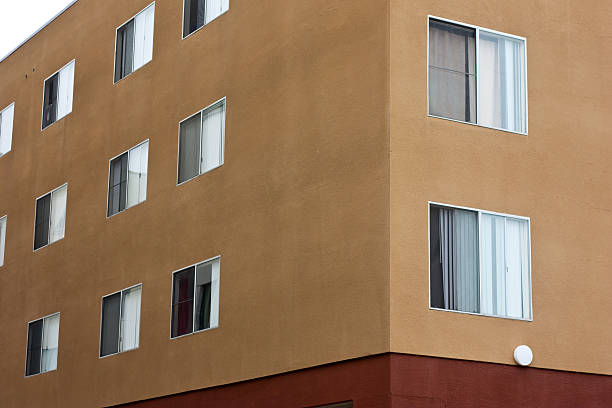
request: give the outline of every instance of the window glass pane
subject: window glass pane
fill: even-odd
[[[476,109],[475,92],[476,88],[475,77],[475,30],[457,25],[430,19],[429,26],[429,113],[436,116],[469,122],[476,122]]]
[[[154,26],[154,14],[155,6],[151,5],[137,15],[134,19],[134,44],[133,70],[137,70],[152,59]]]
[[[35,235],[34,249],[38,249],[48,244],[49,232],[49,223],[51,199],[51,194],[47,194],[37,200],[36,205]]]
[[[478,241],[478,216],[477,212],[441,207],[432,207],[431,216],[437,216],[438,220],[431,222],[439,228],[430,240],[431,266],[432,306],[452,310],[468,312],[479,312]]]
[[[44,319],[42,349],[42,372],[54,370],[57,368],[57,360],[59,337],[60,314],[55,315],[51,316]]]
[[[193,332],[193,306],[194,284],[194,278],[195,268],[191,267],[182,271],[175,273],[173,279],[173,292],[172,315],[172,337],[175,337]]]
[[[200,167],[200,142],[201,120],[201,114],[198,114],[193,117],[181,123],[180,128],[179,153],[179,170],[178,179],[179,183],[186,181],[198,175]]]
[[[481,259],[480,263],[481,267],[481,311],[483,314],[503,316],[506,315],[506,296],[504,284],[506,276],[505,263],[505,221],[504,217],[487,214],[481,214],[480,238],[481,242]]]
[[[121,332],[120,351],[125,351],[137,348],[139,344],[140,313],[141,303],[141,286],[123,292],[121,314]]]
[[[5,154],[11,150],[12,138],[13,123],[14,113],[14,104],[12,104],[0,114],[0,156]]]
[[[0,266],[3,266],[4,264],[5,245],[6,233],[7,217],[2,217],[4,218],[0,218]]]
[[[529,269],[528,221],[510,218],[506,218],[506,234],[505,238],[506,268],[506,289],[507,315],[511,317],[520,318],[530,318],[530,304],[529,300],[530,296]]]
[[[185,0],[184,5],[184,20],[183,35],[184,37],[195,31],[199,28],[203,26],[205,22],[205,4],[206,0]]]
[[[115,81],[122,79],[133,71],[134,41],[134,20],[133,19],[117,30],[117,36],[116,53],[115,72]]]
[[[57,113],[58,84],[59,80],[59,72],[50,78],[45,81],[45,85],[43,109],[43,128],[44,128],[56,121]]]
[[[202,131],[201,155],[200,174],[219,166],[223,161],[223,142],[225,107],[225,102],[204,111]]]
[[[146,199],[147,179],[148,151],[148,141],[139,146],[130,150],[129,155],[128,170],[129,174],[128,178],[127,199],[127,208],[142,202]]]
[[[207,264],[202,264],[197,267],[196,280],[195,316],[195,329],[196,331],[210,328],[210,314],[211,298],[212,276],[212,263],[205,263]]]
[[[65,233],[66,207],[67,195],[67,185],[65,185],[52,192],[51,199],[50,243],[64,238]]]
[[[75,63],[73,61],[59,71],[59,73],[57,118],[58,120],[69,114],[72,110],[74,75]]]
[[[109,187],[109,202],[108,215],[110,216],[126,209],[127,191],[127,182],[128,153],[127,152],[112,160],[110,164]]]
[[[30,323],[28,327],[28,339],[27,350],[26,371],[26,375],[32,375],[40,373],[41,367],[41,351],[42,343],[43,321],[42,319]]]
[[[223,0],[206,0],[206,19],[205,23],[207,24],[216,18],[221,14],[227,10],[229,6],[229,1]]]
[[[519,132],[526,132],[526,82],[524,41],[492,33],[480,30],[478,78],[479,84],[478,124]]]
[[[121,294],[119,293],[103,298],[102,303],[102,314],[101,345],[100,356],[104,356],[118,352],[120,318]]]

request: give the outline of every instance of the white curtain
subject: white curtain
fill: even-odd
[[[49,241],[51,243],[64,238],[65,230],[66,207],[67,195],[67,185],[65,185],[52,192],[51,197],[51,202],[50,237]]]
[[[134,32],[134,58],[133,69],[136,70],[152,60],[154,27],[154,17],[155,5],[153,4],[141,12],[135,17]]]
[[[200,174],[217,167],[223,163],[223,155],[225,111],[225,104],[224,102],[203,112],[202,127],[201,155],[200,170]]]
[[[478,105],[478,124],[519,132],[526,132],[526,83],[525,60],[525,46],[524,41],[497,34],[481,31],[479,49],[478,92],[479,96]]]
[[[127,206],[128,208],[146,200],[148,161],[148,142],[129,150],[128,169]]]
[[[120,333],[121,331],[120,351],[127,351],[138,347],[139,343],[140,312],[141,302],[141,288],[140,286],[124,292],[122,298],[121,320]]]
[[[456,310],[477,313],[479,309],[478,245],[478,239],[477,228],[478,222],[477,213],[471,211],[459,210],[454,210],[455,214],[455,224],[454,233],[456,272],[455,294]]]
[[[4,265],[5,242],[6,233],[7,217],[2,217],[4,218],[0,218],[0,266]]]
[[[73,61],[59,71],[59,83],[57,117],[57,121],[72,111],[73,97],[75,62]]]
[[[531,318],[530,292],[529,249],[529,227],[527,221],[513,218],[486,214],[482,214],[481,221],[481,297],[482,313],[490,315],[524,318]]]
[[[14,109],[14,104],[12,104],[0,113],[0,156],[1,156],[11,150],[12,138],[13,125]]]
[[[45,318],[43,322],[42,356],[41,371],[45,372],[57,369],[57,358],[59,338],[59,333],[60,315],[58,314],[53,316]]]
[[[210,327],[213,328],[218,327],[219,323],[219,302],[220,280],[220,258],[212,262],[211,299],[211,304]]]
[[[223,13],[229,9],[229,0],[206,0],[206,24],[213,20]]]

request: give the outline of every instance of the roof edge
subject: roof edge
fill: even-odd
[[[77,0],[72,0],[69,4],[53,17],[36,30],[29,36],[7,54],[0,59],[0,64],[14,53],[26,43],[34,37],[41,31],[76,3],[79,1]]]

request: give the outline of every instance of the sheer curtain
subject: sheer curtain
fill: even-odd
[[[75,62],[73,61],[60,70],[59,77],[58,105],[57,112],[57,118],[58,120],[68,114],[72,111],[73,93],[74,82]]]
[[[60,315],[58,314],[44,319],[43,327],[42,350],[42,367],[41,371],[44,372],[54,370],[57,368],[57,360],[59,336]]]
[[[141,293],[142,289],[140,286],[123,292],[122,296],[121,321],[120,334],[121,332],[120,351],[126,351],[134,349],[138,347],[139,343],[140,312],[141,304]]]
[[[206,0],[206,24],[216,18],[221,14],[229,9],[229,0]]]
[[[0,266],[3,266],[4,264],[5,245],[6,229],[7,221],[7,217],[3,217],[1,218],[0,219]]]
[[[13,123],[14,111],[14,104],[12,104],[0,113],[0,156],[1,156],[11,150],[12,138]]]
[[[154,27],[154,19],[155,5],[153,4],[141,12],[135,17],[134,30],[134,59],[133,66],[135,70],[141,67],[152,60]]]
[[[223,163],[223,149],[225,104],[223,103],[204,111],[203,115],[201,153],[200,174],[217,167]]]
[[[51,197],[51,214],[50,238],[49,242],[54,242],[63,238],[65,233],[66,204],[67,198],[67,185],[65,185],[52,192]]]
[[[526,99],[525,46],[524,41],[506,36],[495,34],[481,30],[479,38],[478,93],[479,98],[478,109],[478,124],[519,132],[526,132]]]
[[[128,162],[128,171],[127,204],[128,208],[142,202],[146,199],[147,181],[148,149],[148,142],[146,142],[130,150]]]
[[[211,306],[210,323],[210,327],[213,328],[218,327],[219,323],[219,309],[220,287],[220,258],[212,262],[211,293]]]

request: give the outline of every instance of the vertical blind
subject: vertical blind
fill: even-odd
[[[67,185],[64,185],[51,193],[51,211],[50,222],[49,241],[52,243],[64,238],[65,232],[66,211],[67,193]]]
[[[4,155],[11,150],[12,138],[13,127],[14,109],[14,104],[11,104],[0,113],[0,156]]]
[[[147,189],[148,147],[149,143],[145,142],[129,151],[128,169],[127,188],[127,207],[130,207],[146,200]]]
[[[42,343],[42,357],[41,368],[42,372],[54,370],[57,368],[57,360],[58,350],[59,334],[60,314],[54,315],[44,319]]]
[[[121,322],[120,330],[121,336],[120,347],[120,351],[126,351],[137,348],[139,344],[140,313],[141,303],[141,294],[142,288],[139,286],[134,288],[127,290],[122,293]]]

